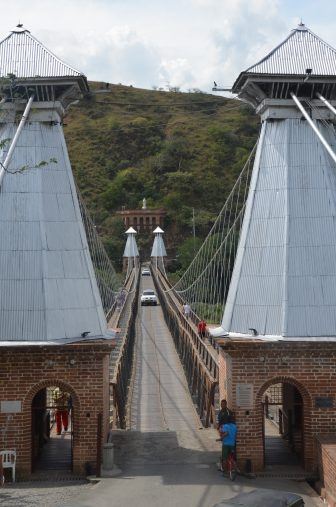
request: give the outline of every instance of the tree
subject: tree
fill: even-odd
[[[202,244],[202,239],[198,237],[192,238],[194,237],[189,237],[183,241],[177,250],[177,254],[181,272],[185,271],[191,263]]]

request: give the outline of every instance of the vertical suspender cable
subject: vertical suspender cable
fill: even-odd
[[[0,185],[1,185],[5,172],[7,169],[11,160],[15,147],[21,132],[24,126],[30,110],[34,98],[33,94],[29,99],[18,127],[13,139],[4,162],[2,165],[0,172]]]

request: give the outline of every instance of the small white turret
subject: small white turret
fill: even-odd
[[[151,254],[151,258],[155,258],[156,259],[161,258],[162,262],[164,257],[168,256],[167,255],[166,250],[162,236],[164,232],[160,227],[157,227],[153,232],[155,235],[154,241]]]
[[[127,236],[127,239],[124,251],[123,258],[123,269],[128,271],[134,267],[138,265],[139,259],[139,253],[135,237],[136,233],[137,234],[136,230],[131,226],[126,232]]]

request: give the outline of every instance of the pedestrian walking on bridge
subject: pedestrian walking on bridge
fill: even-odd
[[[183,306],[183,312],[186,319],[189,320],[189,318],[191,314],[191,308],[189,304],[187,303],[186,302]]]
[[[198,332],[200,337],[203,338],[205,337],[207,325],[206,322],[202,319],[198,324]]]

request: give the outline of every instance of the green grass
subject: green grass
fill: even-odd
[[[225,201],[256,140],[259,130],[257,117],[247,106],[236,101],[200,93],[179,93],[144,90],[119,85],[111,87],[110,93],[93,94],[71,107],[65,120],[65,134],[75,178],[88,208],[96,224],[111,257],[119,267],[124,244],[123,227],[114,213],[122,207],[131,208],[141,207],[143,197],[147,198],[148,207],[163,207],[168,211],[165,226],[165,239],[170,255],[175,258],[178,246],[192,234],[192,208],[195,208],[196,234],[202,240]],[[91,83],[91,89],[94,93],[103,86],[99,83]],[[152,243],[152,234],[142,239],[143,243]],[[179,268],[177,259],[175,269]]]

